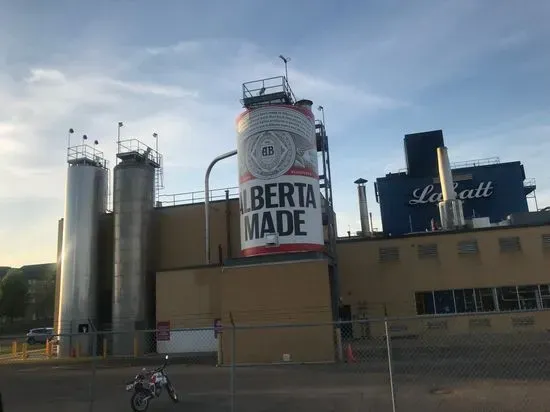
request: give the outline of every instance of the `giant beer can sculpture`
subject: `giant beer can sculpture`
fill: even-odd
[[[318,172],[315,121],[311,108],[312,101],[304,100],[292,105],[273,105],[250,109],[241,114],[237,120],[240,203],[240,227],[242,256],[250,256],[277,253],[313,251],[320,251],[324,249],[324,240],[322,224],[321,198]]]

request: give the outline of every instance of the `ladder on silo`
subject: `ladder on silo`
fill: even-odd
[[[159,202],[160,196],[160,191],[165,188],[164,183],[163,169],[162,162],[162,158],[160,158],[160,163],[159,167],[155,169],[155,202]]]

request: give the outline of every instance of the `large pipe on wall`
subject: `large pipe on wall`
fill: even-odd
[[[463,206],[461,200],[457,199],[448,155],[447,147],[443,146],[437,148],[439,178],[442,191],[442,200],[438,205],[442,230],[451,230],[460,228],[464,226]]]
[[[452,173],[449,160],[447,147],[443,146],[444,147],[438,147],[437,150],[438,166],[439,176],[442,192],[442,197],[443,201],[452,200],[456,199],[456,194],[454,190],[454,186],[453,182]]]
[[[237,150],[232,150],[234,151],[227,152],[214,158],[208,167],[205,176],[205,190],[204,194],[205,198],[204,206],[205,212],[205,245],[206,265],[211,263],[210,236],[210,228],[209,203],[210,197],[209,180],[212,169],[216,163],[222,160],[233,156],[237,154]]]
[[[361,226],[361,231],[363,236],[371,236],[371,231],[369,219],[369,214],[366,193],[366,188],[365,183],[367,183],[367,179],[360,178],[353,183],[357,184],[358,195],[360,216]]]

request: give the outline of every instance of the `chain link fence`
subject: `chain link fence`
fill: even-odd
[[[550,375],[547,365],[550,353],[550,334],[531,312],[518,315],[475,315],[377,319],[352,321],[335,324],[293,324],[277,325],[224,323],[223,328],[161,329],[126,333],[98,332],[60,337],[47,343],[35,342],[30,346],[28,336],[5,336],[0,339],[0,386],[5,412],[36,409],[43,411],[129,411],[131,393],[125,391],[125,384],[144,368],[151,369],[161,365],[166,354],[170,357],[166,371],[179,395],[179,404],[173,404],[165,390],[159,398],[152,400],[149,410],[224,411],[236,412],[293,410],[314,411],[493,411],[550,411],[547,387]],[[58,343],[70,346],[59,352]],[[69,356],[58,357],[64,351]]]

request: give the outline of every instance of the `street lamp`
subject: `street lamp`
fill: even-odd
[[[68,133],[68,148],[70,148],[71,142],[70,144],[71,139],[71,135],[74,133],[74,129],[73,128],[69,128]]]
[[[123,122],[118,122],[117,137],[117,152],[120,152],[120,145],[121,129],[124,125]]]

